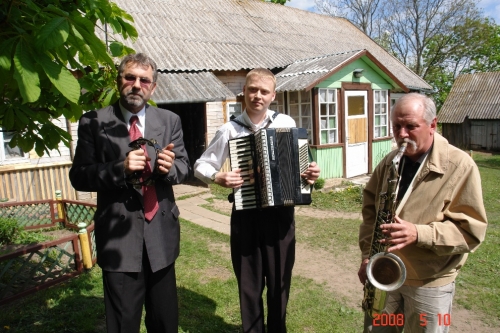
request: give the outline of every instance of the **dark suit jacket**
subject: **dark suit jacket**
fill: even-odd
[[[126,124],[118,104],[98,110],[85,113],[79,121],[78,142],[72,168],[69,175],[73,187],[80,191],[97,192],[97,209],[94,219],[98,263],[103,270],[119,272],[140,272],[144,243],[145,243],[153,272],[166,267],[174,262],[179,253],[180,230],[178,218],[179,211],[175,201],[172,185],[180,183],[189,177],[191,170],[184,144],[180,117],[169,111],[149,106],[146,109],[146,139],[155,139],[162,148],[173,142],[175,155],[174,165],[167,175],[163,175],[154,182],[159,203],[159,210],[151,222],[146,222],[144,216],[142,190],[134,188],[125,181],[124,162],[127,153],[131,150],[128,146],[130,139]],[[156,155],[152,147],[146,146],[153,166]]]

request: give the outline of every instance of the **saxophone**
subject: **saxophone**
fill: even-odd
[[[368,280],[365,282],[364,291],[364,298],[362,303],[362,307],[365,312],[373,318],[375,314],[380,314],[385,307],[386,297],[386,292],[398,289],[404,282],[406,278],[406,269],[403,262],[399,257],[392,253],[386,253],[388,246],[379,242],[385,238],[380,228],[380,224],[393,223],[395,214],[397,193],[399,182],[399,163],[407,147],[407,143],[403,142],[392,162],[389,172],[387,191],[380,193],[378,210],[372,238],[368,265],[366,268]]]

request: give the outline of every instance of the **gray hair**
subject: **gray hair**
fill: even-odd
[[[424,111],[423,118],[429,126],[436,117],[436,108],[435,104],[433,100],[427,96],[419,93],[409,93],[405,95],[396,101],[393,108],[393,113],[399,105],[408,102],[413,101],[420,104]]]
[[[153,82],[156,82],[158,74],[157,70],[157,66],[155,62],[150,57],[143,53],[137,53],[135,54],[130,54],[124,57],[121,62],[118,68],[118,78],[121,77],[128,63],[132,63],[140,65],[144,67],[151,67],[153,74]]]

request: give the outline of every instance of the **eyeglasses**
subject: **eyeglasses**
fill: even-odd
[[[149,78],[141,77],[137,77],[134,75],[128,74],[124,76],[123,75],[123,79],[128,82],[132,82],[135,83],[139,78],[140,85],[143,87],[148,88],[152,83],[152,82]]]

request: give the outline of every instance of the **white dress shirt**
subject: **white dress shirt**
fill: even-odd
[[[145,136],[145,119],[146,115],[145,108],[144,106],[138,113],[134,114],[129,111],[122,106],[119,102],[120,109],[124,118],[124,119],[127,124],[127,129],[130,130],[130,118],[134,115],[138,117],[138,121],[137,121],[136,125],[141,133],[143,138],[147,138]]]
[[[219,171],[227,159],[229,150],[228,141],[234,138],[243,137],[252,134],[250,130],[240,125],[233,121],[229,121],[219,128],[206,150],[199,159],[195,162],[194,169],[194,173],[197,178],[208,184],[212,184],[211,177],[214,173]],[[262,123],[257,125],[252,123],[245,110],[236,120],[250,127],[254,131],[266,127],[269,121],[271,121],[270,128],[277,128],[296,127],[296,123],[290,116],[280,113],[276,118],[271,119],[275,111],[267,110],[266,117]]]

